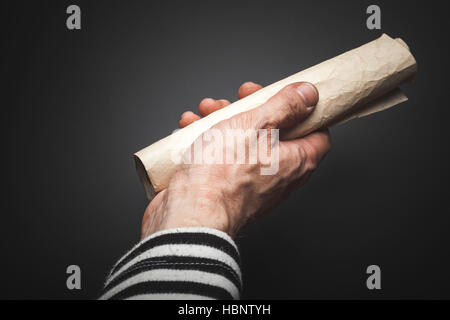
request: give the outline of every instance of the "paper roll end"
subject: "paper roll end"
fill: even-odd
[[[133,157],[135,161],[136,170],[138,174],[140,180],[144,187],[147,198],[150,201],[155,197],[156,193],[154,188],[150,180],[144,165],[140,158],[135,154],[134,153]]]
[[[414,74],[409,78],[404,81],[407,82],[412,82],[416,79],[416,75],[418,67],[417,66],[417,61],[416,63],[414,56],[413,58],[415,62],[415,67]],[[406,49],[409,51],[410,51],[410,49],[409,47],[403,39],[399,38],[395,38],[396,41],[400,44]]]
[[[395,38],[396,41],[409,51],[410,51],[410,48],[409,47],[403,39],[399,38]]]

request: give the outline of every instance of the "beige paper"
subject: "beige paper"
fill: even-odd
[[[401,39],[393,39],[384,34],[380,38],[277,82],[258,91],[253,94],[207,116],[138,152],[134,155],[139,176],[144,185],[148,199],[153,198],[156,193],[166,188],[171,178],[181,163],[181,156],[188,147],[204,132],[219,122],[242,112],[258,107],[288,84],[300,81],[306,81],[314,84],[319,90],[320,99],[311,116],[306,120],[286,133],[285,138],[298,138],[321,128],[330,126],[386,109],[406,100],[406,98],[397,87],[402,83],[412,79],[417,71],[417,64],[408,47]]]

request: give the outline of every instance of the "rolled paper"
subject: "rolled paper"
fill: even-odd
[[[417,64],[407,45],[400,39],[394,39],[384,34],[380,38],[347,52],[284,79],[261,89],[256,92],[185,127],[134,154],[138,174],[146,192],[147,198],[151,200],[156,194],[167,187],[171,178],[182,163],[182,155],[200,135],[221,121],[232,117],[237,114],[253,109],[263,104],[285,86],[295,82],[305,81],[314,84],[319,92],[319,101],[313,113],[304,121],[284,132],[283,139],[299,138],[319,129],[332,126],[354,118],[368,115],[389,108],[407,100],[406,96],[398,89],[399,85],[414,78],[417,71]]]

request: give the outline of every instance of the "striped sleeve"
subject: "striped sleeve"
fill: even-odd
[[[183,299],[190,300],[213,299],[239,299],[242,288],[242,279],[239,253],[235,243],[228,235],[215,229],[196,227],[188,227],[164,230],[153,234],[139,243],[119,260],[112,269],[108,276],[100,299],[165,299],[174,300]]]

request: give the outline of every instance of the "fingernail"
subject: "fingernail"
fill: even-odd
[[[318,100],[318,94],[317,90],[312,84],[305,82],[300,84],[297,88],[297,92],[301,95],[307,107],[313,107],[317,104]]]

